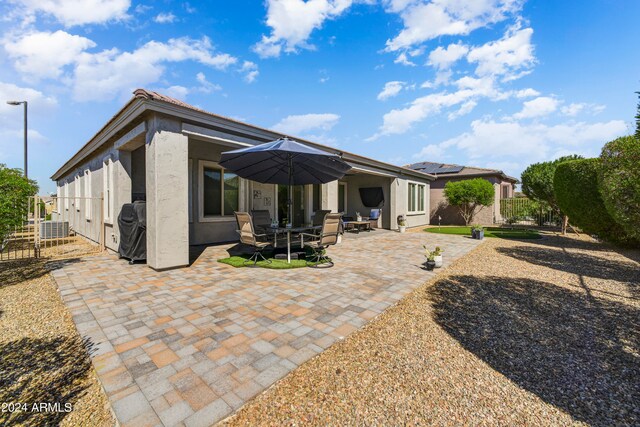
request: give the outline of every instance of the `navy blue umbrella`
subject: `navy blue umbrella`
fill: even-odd
[[[291,221],[291,188],[295,185],[302,185],[327,183],[341,178],[352,168],[341,157],[294,141],[285,137],[272,142],[222,153],[220,165],[241,177],[262,183],[281,184],[289,186],[288,215],[288,221]]]

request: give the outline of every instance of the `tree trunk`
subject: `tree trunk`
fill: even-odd
[[[562,230],[561,232],[563,236],[566,235],[566,232],[568,224],[569,219],[567,215],[563,215],[562,222]]]

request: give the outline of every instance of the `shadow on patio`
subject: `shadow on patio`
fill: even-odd
[[[640,371],[640,311],[632,306],[564,289],[546,282],[521,278],[477,277],[463,275],[438,281],[430,290],[435,320],[468,350],[520,386],[582,421],[595,425],[625,425],[639,421]],[[528,252],[521,248],[518,253],[534,259],[542,254]]]
[[[37,339],[25,338],[0,345],[0,356],[2,363],[0,370],[0,401],[4,403],[23,403],[28,406],[27,410],[8,412],[3,411],[0,415],[0,425],[19,425],[44,426],[59,425],[88,387],[85,379],[91,372],[91,363],[85,352],[91,351],[91,346],[87,340],[82,341],[78,338],[57,337],[50,339]],[[31,405],[43,403],[58,406],[33,410]]]

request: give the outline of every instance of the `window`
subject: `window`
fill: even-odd
[[[110,223],[112,222],[113,214],[113,168],[114,168],[112,159],[109,157],[103,161],[103,211],[104,221]]]
[[[84,186],[85,208],[85,216],[87,220],[91,220],[92,206],[92,173],[88,168],[84,175]]]
[[[225,170],[212,162],[201,162],[200,167],[201,171],[200,176],[200,218],[213,218],[218,217],[233,216],[235,211],[239,209],[240,178],[235,174]]]
[[[510,194],[510,185],[503,185],[502,188],[502,193],[501,197],[504,199],[505,199],[509,198]]]
[[[426,185],[422,184],[414,183],[408,183],[408,213],[425,213],[425,195]]]
[[[192,196],[193,188],[192,190],[193,172],[193,159],[188,159],[188,212],[189,222],[193,222],[193,216],[192,212],[193,200]]]
[[[74,188],[74,206],[77,211],[81,210],[80,209],[81,186],[81,177],[78,173],[75,177]]]
[[[64,209],[68,211],[69,209],[69,185],[71,185],[67,182],[66,182],[62,185],[64,185],[63,191],[64,203]]]

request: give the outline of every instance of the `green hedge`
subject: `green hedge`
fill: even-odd
[[[628,241],[628,237],[624,231],[609,214],[601,197],[598,187],[598,171],[602,165],[600,159],[590,159],[574,160],[561,163],[556,167],[553,184],[557,202],[561,210],[568,215],[570,223],[579,227],[585,232],[596,235],[602,239],[614,242],[624,243]]]
[[[640,140],[633,136],[624,136],[606,144],[603,148],[601,156],[601,166],[598,176],[598,181],[601,195],[605,206],[611,217],[625,230],[628,235],[640,241]]]

